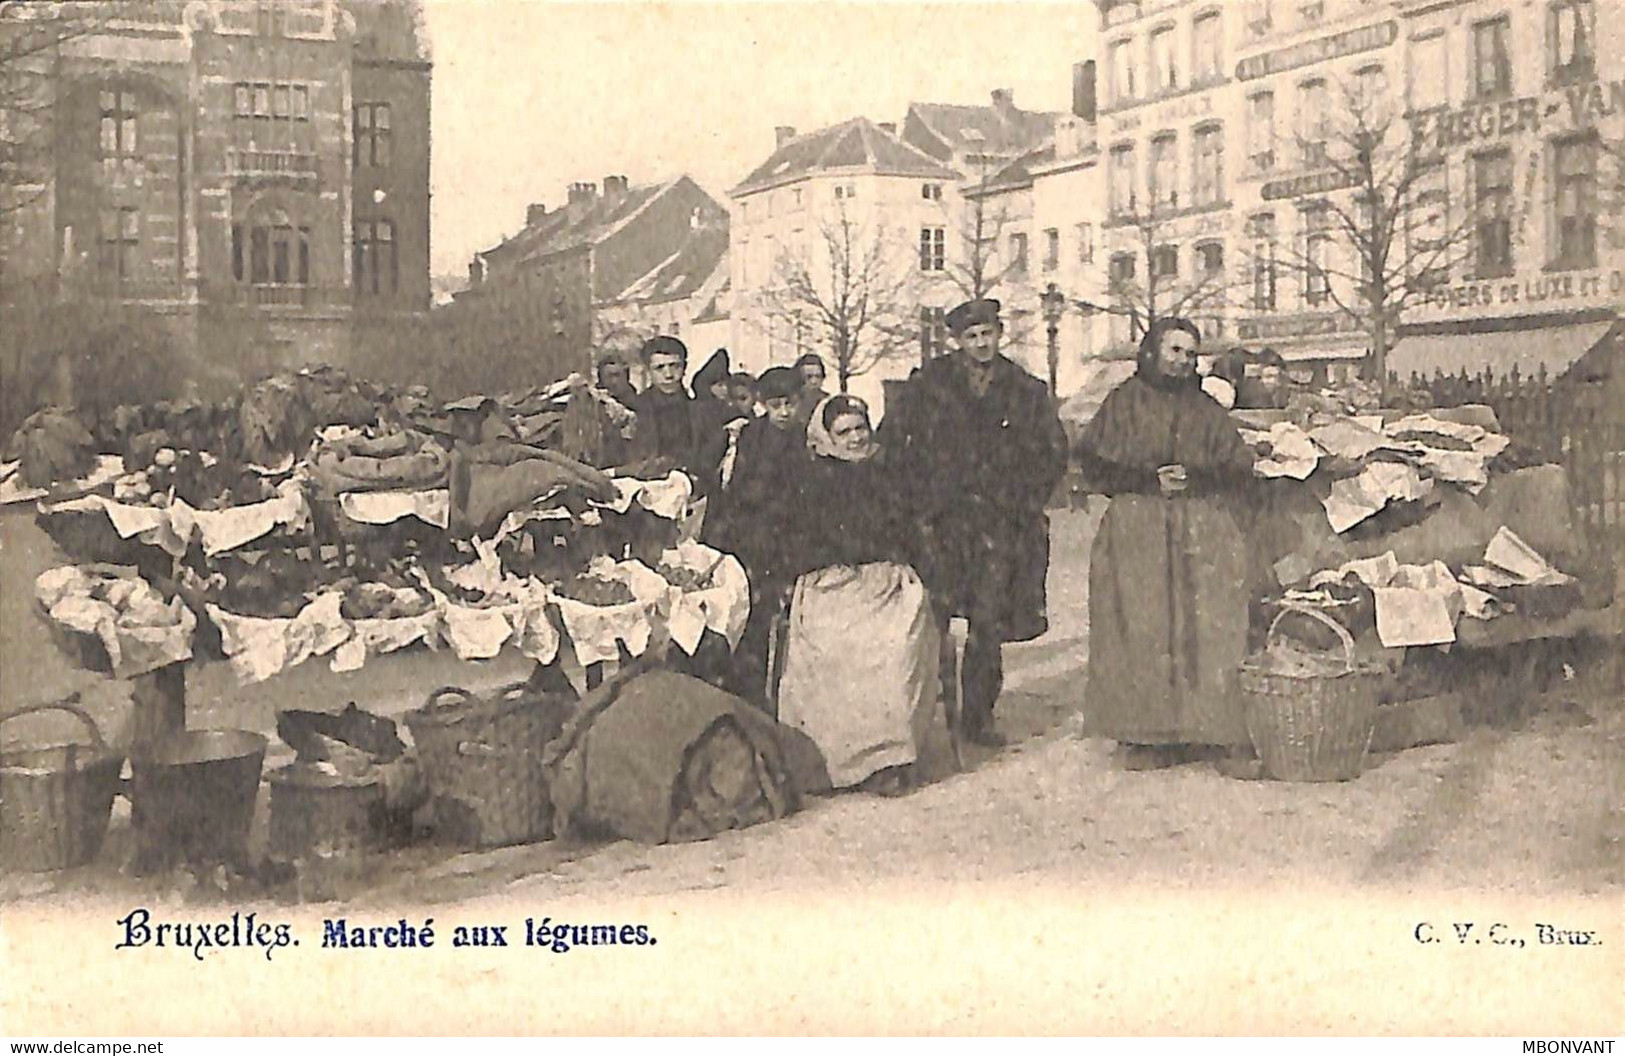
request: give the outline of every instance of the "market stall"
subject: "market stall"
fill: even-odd
[[[560,447],[589,457],[604,428],[634,429],[632,414],[576,378],[534,392],[440,404],[419,389],[391,393],[324,369],[267,379],[229,407],[128,408],[96,431],[59,414],[32,420],[18,442],[28,456],[7,470],[7,493],[35,501],[37,522],[75,563],[44,572],[34,585],[39,614],[80,665],[133,683],[133,788],[161,798],[164,778],[218,781],[259,784],[264,739],[204,737],[185,730],[187,666],[222,660],[243,684],[268,680],[306,662],[350,672],[399,649],[445,649],[469,664],[516,652],[537,664],[532,678],[495,703],[528,717],[553,716],[536,729],[557,736],[569,704],[629,661],[697,653],[708,638],[736,646],[747,614],[749,590],[738,559],[683,536],[692,490],[687,476],[659,465],[598,469]],[[278,726],[297,759],[272,775],[274,850],[292,858],[376,842],[354,836],[356,825],[379,837],[382,813],[412,811],[458,766],[467,769],[465,726],[494,703],[467,693],[441,699],[416,722],[419,730],[453,729],[452,755],[431,768],[365,735],[382,718],[363,715],[313,736],[297,712]],[[136,809],[139,867],[149,872],[200,853],[163,825],[160,812]],[[472,828],[452,817],[458,798],[447,794],[439,822],[477,844],[545,838],[546,820]],[[243,839],[229,838],[207,850],[217,860],[241,858]],[[220,816],[205,823],[241,835],[242,818]],[[502,773],[503,744],[495,744],[483,768]],[[67,489],[48,478],[54,473],[86,474]]]

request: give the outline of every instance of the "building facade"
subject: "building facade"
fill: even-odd
[[[961,298],[948,270],[961,173],[899,138],[894,127],[857,118],[804,135],[780,127],[774,152],[730,192],[732,240],[730,250],[730,346],[736,368],[758,373],[812,351],[824,358],[832,383],[841,371],[838,329],[848,328],[849,390],[869,401],[876,414],[883,414],[884,382],[904,378],[942,339],[941,314]]]
[[[632,348],[656,332],[680,335],[727,275],[721,267],[729,243],[728,210],[686,175],[657,184],[632,186],[625,176],[607,176],[601,183],[572,183],[563,207],[532,203],[520,232],[476,256],[470,266],[470,286],[435,314],[442,333],[448,335],[460,360],[477,357],[503,378],[489,384],[534,384],[590,369],[594,350],[607,347]]]
[[[1498,374],[1546,372],[1556,377],[1598,344],[1625,305],[1625,224],[1620,218],[1625,136],[1625,5],[1601,0],[1410,0],[1400,5],[1401,26],[1411,60],[1403,87],[1411,129],[1419,148],[1437,159],[1449,179],[1444,189],[1465,233],[1461,257],[1408,316],[1404,338],[1390,359],[1390,369],[1401,376],[1491,368]]]
[[[48,288],[55,298],[95,297],[142,305],[166,320],[177,342],[206,370],[229,382],[252,346],[257,365],[350,361],[358,332],[403,317],[420,317],[429,307],[429,63],[419,38],[416,4],[407,0],[251,2],[244,0],[157,1],[149,4],[81,4],[70,8],[77,23],[50,50],[48,122],[37,129],[40,159],[11,226],[5,295]]]

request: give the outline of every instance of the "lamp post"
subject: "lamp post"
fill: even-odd
[[[1052,398],[1058,398],[1058,327],[1065,305],[1066,299],[1055,283],[1050,282],[1041,296],[1042,315],[1046,323],[1048,383]]]

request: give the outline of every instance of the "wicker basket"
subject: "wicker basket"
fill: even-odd
[[[487,847],[537,842],[552,836],[552,807],[543,765],[544,748],[561,732],[567,711],[551,698],[531,693],[522,682],[484,698],[458,687],[444,687],[431,694],[426,705],[405,716],[433,802],[437,831],[458,844]]]
[[[0,860],[7,868],[25,871],[53,871],[83,865],[96,857],[105,838],[124,760],[122,756],[108,749],[92,717],[69,701],[22,708],[0,717],[0,722],[28,713],[61,710],[74,715],[90,733],[91,745],[67,744],[0,752]]]
[[[1242,663],[1238,678],[1245,702],[1245,720],[1250,738],[1268,776],[1281,781],[1314,782],[1353,780],[1363,772],[1364,761],[1374,732],[1379,701],[1388,673],[1378,665],[1357,665],[1353,658],[1353,640],[1340,623],[1309,607],[1288,605],[1270,622],[1265,653]],[[1267,650],[1283,618],[1294,613],[1307,616],[1333,629],[1344,647],[1343,670],[1327,674],[1306,674],[1273,670],[1267,661]]]

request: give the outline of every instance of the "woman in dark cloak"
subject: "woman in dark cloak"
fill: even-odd
[[[1234,677],[1246,650],[1249,556],[1231,505],[1244,501],[1251,484],[1252,455],[1226,411],[1202,391],[1195,367],[1200,333],[1188,320],[1171,318],[1155,322],[1141,343],[1136,374],[1110,394],[1080,440],[1080,459],[1085,476],[1112,499],[1093,545],[1090,569],[1090,660],[1085,712],[1089,732],[1118,741],[1123,766],[1143,770],[1226,755],[1251,756]]]

